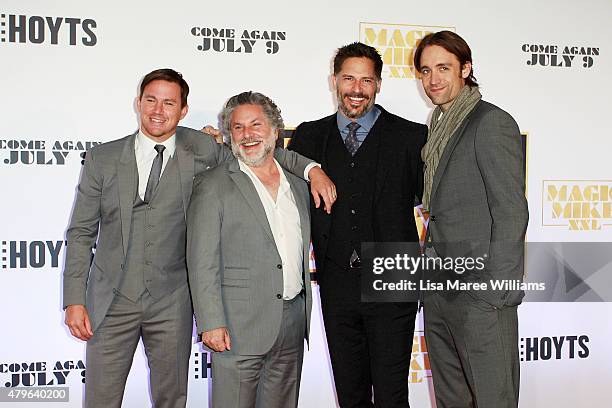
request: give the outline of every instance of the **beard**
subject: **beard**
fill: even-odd
[[[367,113],[371,108],[374,105],[375,99],[363,93],[348,93],[342,94],[340,90],[337,90],[337,94],[338,106],[339,110],[349,119],[356,119],[361,117]],[[352,108],[346,100],[347,97],[365,98],[365,104],[357,108]]]
[[[233,153],[235,157],[244,163],[251,167],[258,167],[262,166],[264,162],[267,157],[274,149],[274,143],[269,141],[269,140],[257,138],[250,139],[244,139],[237,145],[232,139],[231,144],[231,148]],[[259,140],[263,145],[263,149],[256,155],[247,156],[241,151],[241,146],[245,144],[254,142]]]

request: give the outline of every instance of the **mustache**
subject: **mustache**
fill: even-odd
[[[371,98],[367,95],[362,93],[353,92],[355,93],[346,93],[342,96],[345,97],[363,98],[370,100],[369,99]]]
[[[263,142],[263,139],[261,138],[250,138],[248,139],[244,139],[238,144],[241,146],[249,143],[258,142]]]

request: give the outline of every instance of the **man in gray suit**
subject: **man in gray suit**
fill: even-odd
[[[433,257],[482,260],[484,267],[461,275],[459,268],[449,272],[439,271],[425,278],[447,281],[459,280],[463,284],[486,283],[488,290],[477,290],[475,284],[464,291],[430,291],[424,295],[424,325],[438,408],[455,407],[501,408],[518,406],[519,376],[517,307],[523,296],[522,290],[492,290],[492,282],[523,282],[523,246],[528,217],[525,189],[524,157],[519,129],[511,116],[492,104],[482,101],[472,68],[471,50],[465,41],[455,33],[443,31],[427,35],[422,39],[414,54],[415,66],[420,75],[425,92],[436,107],[433,113],[427,142],[421,153],[426,166],[423,205],[429,212],[429,225],[426,238],[426,255]]]
[[[185,217],[191,194],[194,175],[233,157],[230,151],[199,132],[176,126],[188,111],[187,99],[189,87],[180,74],[170,69],[160,69],[147,74],[141,83],[137,106],[140,116],[140,130],[133,135],[97,146],[87,153],[67,236],[68,244],[64,274],[63,304],[66,311],[66,323],[74,337],[87,341],[86,354],[87,368],[85,406],[90,407],[119,407],[137,343],[142,338],[150,369],[151,393],[155,407],[184,407],[186,402],[189,357],[191,349],[192,309],[188,288],[185,257],[186,231]],[[304,175],[309,161],[280,149],[276,154],[281,164],[293,172]],[[309,174],[318,178],[313,189],[323,193],[325,199],[329,201],[332,189],[319,168],[312,168]],[[92,262],[92,249],[95,243],[96,250]]]
[[[195,179],[193,196],[188,212],[187,259],[190,285],[198,330],[204,344],[215,352],[212,358],[213,381],[212,402],[215,408],[297,407],[305,337],[307,339],[312,300],[309,272],[309,253],[310,233],[309,200],[305,182],[282,170],[272,156],[273,147],[284,125],[279,110],[270,99],[260,93],[244,92],[229,99],[222,113],[222,124],[225,135],[231,135],[232,150],[237,159],[202,174]]]

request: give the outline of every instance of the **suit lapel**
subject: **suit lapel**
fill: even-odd
[[[185,217],[189,204],[193,186],[193,181],[195,173],[193,146],[185,140],[185,138],[180,128],[176,132],[176,149],[179,171],[179,176],[181,181],[181,185],[184,213],[185,211]]]
[[[479,109],[480,101],[459,127],[454,133],[445,148],[435,172],[430,195],[430,202],[433,204],[436,190],[445,171],[445,169],[456,146],[465,132],[465,130],[474,114]]]
[[[124,257],[127,255],[128,246],[131,224],[132,212],[136,195],[138,180],[137,169],[134,146],[137,133],[126,139],[120,159],[117,165],[117,174],[119,193],[119,202],[121,217],[122,240]]]
[[[273,235],[266,216],[265,211],[258,194],[249,177],[249,176],[240,170],[238,160],[234,159],[228,164],[228,168],[230,177],[232,179],[243,196],[246,202],[252,210],[257,220],[261,225],[268,237],[275,243]]]
[[[393,145],[393,137],[391,137],[394,131],[389,125],[386,112],[381,106],[376,106],[382,111],[370,132],[372,136],[376,136],[374,148],[377,153],[375,188],[374,199],[378,198],[382,191],[389,168],[390,158],[394,156],[395,149]]]
[[[328,131],[322,133],[321,147],[320,156],[320,161],[323,171],[327,166],[327,149],[330,136],[331,138],[336,132],[340,138],[340,136],[336,120],[336,116],[332,115],[330,118],[330,122],[328,127]]]

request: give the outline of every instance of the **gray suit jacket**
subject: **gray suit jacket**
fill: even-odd
[[[486,260],[484,271],[464,275],[465,280],[487,282],[491,279],[523,279],[524,238],[528,221],[528,209],[525,194],[525,184],[524,157],[519,129],[515,121],[508,113],[485,101],[480,101],[452,137],[444,151],[433,180],[427,241],[432,244],[440,257],[482,257]],[[497,307],[519,304],[524,294],[522,291],[473,291],[469,293]]]
[[[199,333],[221,327],[228,327],[232,346],[230,354],[259,355],[266,353],[272,346],[279,332],[283,309],[283,278],[281,260],[262,203],[252,182],[247,175],[240,170],[238,161],[234,160],[202,174],[196,178],[192,200],[188,211],[187,256],[189,279],[197,325]],[[285,172],[298,207],[302,231],[303,249],[303,280],[306,296],[306,339],[308,332],[312,301],[309,268],[310,226],[308,193],[305,182]]]
[[[135,134],[94,147],[87,153],[67,234],[68,243],[63,278],[63,307],[74,304],[86,305],[94,331],[101,323],[122,280],[130,233],[132,212],[138,186],[134,144]],[[176,154],[180,175],[183,205],[186,213],[191,196],[194,176],[206,169],[233,158],[231,151],[226,147],[216,143],[213,138],[198,131],[178,126],[176,134]],[[153,287],[160,293],[170,293],[188,281],[185,261],[169,269],[157,268],[159,274]],[[274,155],[281,165],[293,172],[302,175],[306,166],[312,161],[278,148]],[[164,251],[181,251],[180,255],[173,252],[173,258],[184,258],[185,243],[175,243],[166,247],[161,246],[158,258],[162,264],[166,255]],[[95,243],[95,256],[91,255]]]

